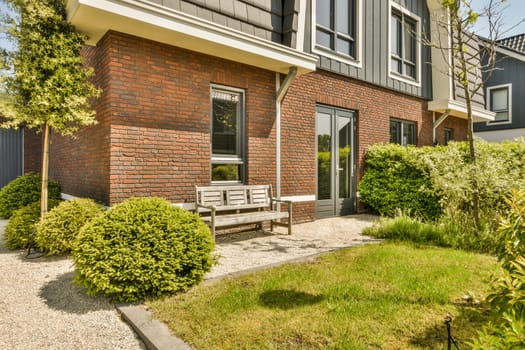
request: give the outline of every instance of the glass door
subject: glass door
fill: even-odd
[[[355,112],[325,107],[318,107],[316,121],[317,151],[317,192],[316,213],[318,218],[325,217],[345,215],[355,212],[355,131]]]

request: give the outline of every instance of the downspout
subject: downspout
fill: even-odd
[[[280,73],[276,72],[275,76],[276,82],[276,190],[275,195],[277,199],[281,199],[281,108],[282,102],[290,86],[295,78],[297,74],[297,67],[290,67],[289,72],[282,84],[281,85]]]

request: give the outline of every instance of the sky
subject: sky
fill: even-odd
[[[501,4],[502,24],[502,29],[504,32],[500,38],[504,38],[520,34],[525,34],[525,0],[508,0]],[[479,20],[474,27],[476,34],[483,36],[488,36],[488,26],[483,20]],[[472,0],[473,7],[477,10],[485,6],[490,2],[487,0]]]
[[[502,29],[504,33],[500,38],[507,37],[519,34],[525,34],[525,0],[507,0],[502,5],[501,9],[502,17]],[[474,29],[477,35],[488,36],[487,25],[481,20],[476,23]],[[487,4],[490,0],[472,0],[472,3],[475,9],[480,9]],[[6,47],[10,47],[9,43],[5,40],[3,33],[0,33],[0,47],[4,48]],[[0,16],[6,13],[6,7],[4,0],[0,0]]]

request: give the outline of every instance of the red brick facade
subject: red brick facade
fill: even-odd
[[[246,184],[276,184],[275,72],[236,63],[119,33],[110,32],[94,47],[86,48],[84,54],[89,64],[95,68],[97,85],[104,91],[94,104],[97,113],[98,125],[82,129],[74,139],[53,136],[51,148],[51,177],[59,180],[65,193],[77,196],[87,196],[112,205],[132,196],[161,196],[173,202],[194,202],[194,185],[210,185],[210,129],[210,87],[214,84],[243,90],[245,98],[246,156]],[[362,161],[366,148],[375,143],[389,141],[389,117],[417,122],[418,145],[432,145],[432,113],[428,112],[426,101],[355,80],[321,71],[298,77],[291,86],[282,105],[282,180],[281,196],[316,195],[316,105],[325,105],[357,111],[358,168],[360,178],[363,172]],[[294,217],[297,222],[315,219],[315,201],[294,203]],[[464,135],[466,122],[449,117],[437,132],[442,139],[442,127],[454,127],[454,137]]]

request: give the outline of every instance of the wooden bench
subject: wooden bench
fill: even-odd
[[[279,200],[272,197],[272,189],[271,185],[235,185],[231,186],[196,186],[196,212],[200,214],[204,222],[210,226],[212,234],[215,240],[215,230],[219,227],[224,228],[256,223],[260,227],[263,221],[270,221],[272,232],[274,225],[280,225],[287,226],[288,230],[288,234],[291,234],[292,210],[292,201]],[[288,211],[279,211],[276,204],[280,202],[288,204]],[[287,217],[286,223],[281,223],[276,221]]]

